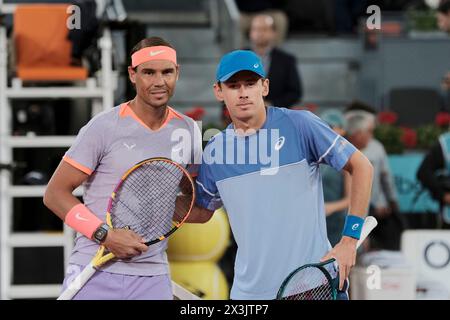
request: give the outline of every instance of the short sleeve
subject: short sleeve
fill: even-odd
[[[95,118],[94,118],[80,130],[73,144],[65,154],[63,160],[78,169],[89,175],[91,175],[95,170],[103,155],[105,148],[104,136],[103,133],[104,131],[101,127],[99,121]]]
[[[204,158],[200,166],[196,182],[196,202],[198,206],[205,208],[213,212],[223,206],[222,201],[219,194],[214,177],[211,171],[211,166]]]
[[[291,118],[298,129],[300,134],[300,140],[303,143],[307,161],[310,163],[325,163],[340,171],[345,165],[353,153],[357,150],[352,144],[332,130],[327,124],[314,114],[308,111],[291,111]]]

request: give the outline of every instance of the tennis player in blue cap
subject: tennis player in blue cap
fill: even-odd
[[[269,79],[266,78],[262,62],[253,51],[237,50],[224,55],[218,66],[214,91],[216,98],[225,103],[233,122],[223,131],[211,139],[205,149],[197,180],[197,207],[189,220],[206,221],[218,207],[225,206],[238,248],[235,264],[235,274],[230,297],[234,299],[274,299],[283,280],[290,272],[302,265],[335,257],[340,267],[340,288],[345,290],[344,283],[355,261],[356,247],[368,206],[372,181],[372,167],[367,158],[345,139],[333,131],[327,124],[308,111],[299,111],[265,106],[264,97],[269,93]],[[332,249],[327,237],[323,194],[319,166],[322,162],[340,170],[347,170],[352,178],[349,210],[340,242]]]

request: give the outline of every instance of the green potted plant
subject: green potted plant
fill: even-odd
[[[379,124],[375,130],[375,136],[384,146],[388,154],[399,154],[403,153],[405,149],[409,150],[414,149],[427,150],[437,142],[440,135],[449,129],[450,121],[450,113],[446,112],[440,112],[436,115],[434,123],[425,124],[415,129],[397,126],[396,124],[398,117],[396,113],[388,111],[386,112],[380,112],[378,115]]]
[[[448,130],[450,122],[450,114],[447,112],[440,112],[436,115],[434,123],[428,124],[422,126],[417,129],[418,143],[418,148],[421,149],[426,150],[430,148],[438,141],[439,136]]]

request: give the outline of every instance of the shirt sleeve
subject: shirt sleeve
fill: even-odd
[[[103,133],[105,130],[100,127],[100,123],[94,118],[80,130],[73,144],[65,154],[63,160],[78,169],[89,175],[90,175],[94,172],[104,153],[104,137]]]
[[[343,168],[353,153],[357,150],[352,144],[332,130],[329,126],[318,117],[309,111],[291,111],[291,117],[299,131],[300,137],[300,141],[304,144],[305,156],[308,162],[318,164],[325,163],[339,171]]]
[[[199,170],[196,182],[196,204],[201,207],[205,208],[213,212],[223,206],[222,201],[219,194],[214,177],[211,171],[211,165],[203,158],[202,164],[199,166]]]

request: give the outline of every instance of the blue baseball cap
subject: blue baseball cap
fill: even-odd
[[[231,52],[224,55],[220,61],[216,71],[216,81],[221,82],[227,81],[231,77],[238,72],[243,71],[251,71],[257,74],[262,77],[266,77],[262,62],[260,58],[253,51],[247,50],[236,50]]]

